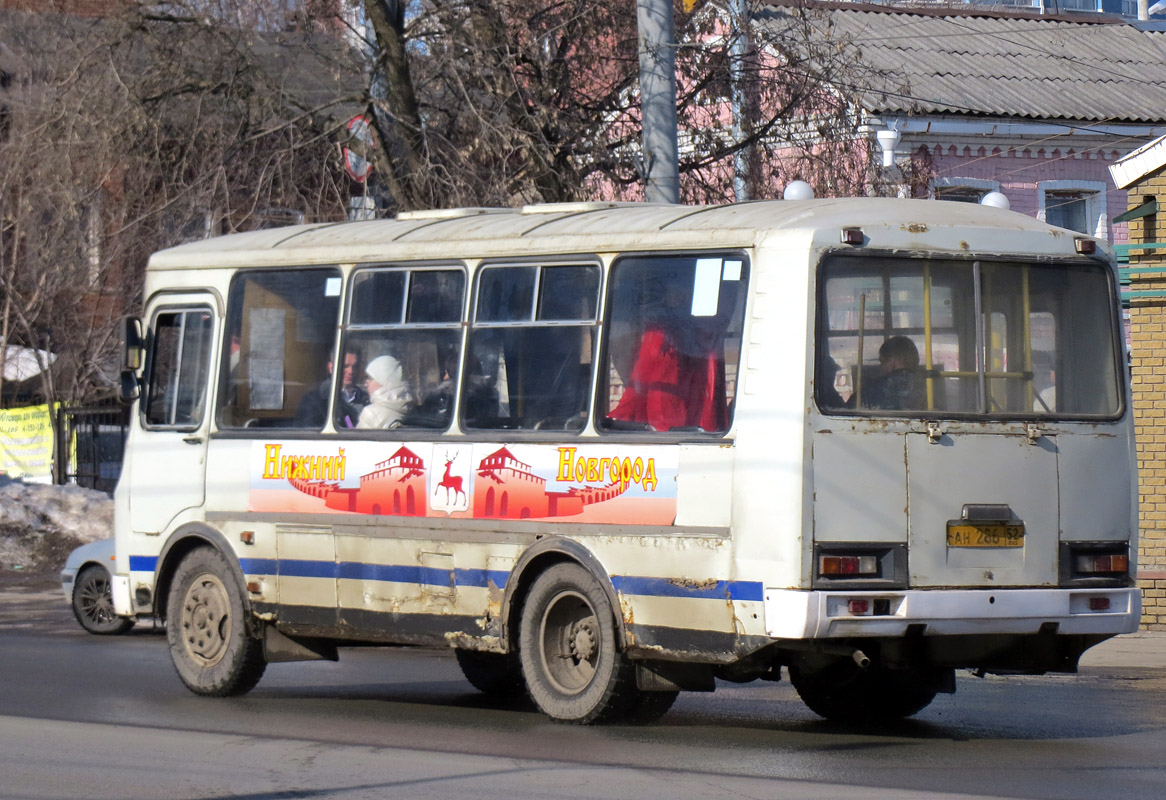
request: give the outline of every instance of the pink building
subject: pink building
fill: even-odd
[[[979,202],[988,192],[1002,192],[1013,210],[1119,243],[1127,241],[1126,225],[1111,220],[1126,210],[1126,192],[1112,183],[1107,166],[1166,131],[1166,33],[1101,15],[1041,15],[1032,11],[976,10],[975,6],[895,8],[844,2],[808,6],[800,0],[770,0],[755,11],[752,21],[758,43],[792,28],[792,19],[809,20],[811,47],[815,36],[831,63],[817,65],[832,84],[828,102],[846,105],[853,114],[853,137],[842,156],[814,168],[796,154],[817,148],[837,147],[838,142],[813,141],[813,120],[807,120],[801,142],[772,140],[763,144],[766,197],[780,196],[780,189],[796,178],[810,182],[818,196],[865,193]]]

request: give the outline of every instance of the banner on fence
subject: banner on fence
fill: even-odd
[[[52,465],[54,437],[48,405],[41,405],[17,409],[0,410],[0,474],[30,482],[52,483]]]

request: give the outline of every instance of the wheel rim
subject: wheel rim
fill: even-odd
[[[102,625],[112,622],[116,618],[113,609],[109,582],[104,576],[92,575],[86,578],[79,588],[78,597],[79,608],[84,617],[92,623]]]
[[[556,595],[546,608],[540,627],[540,654],[545,673],[553,687],[564,694],[579,694],[589,686],[598,668],[600,656],[600,625],[592,606],[584,596],[576,592],[567,591]]]
[[[212,574],[204,574],[197,577],[188,588],[183,602],[181,623],[183,642],[186,650],[195,662],[206,667],[214,666],[222,659],[231,637],[230,600],[226,587],[219,578]]]

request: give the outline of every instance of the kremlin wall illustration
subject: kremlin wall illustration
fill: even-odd
[[[323,501],[327,509],[375,515],[428,516],[430,505],[436,510],[457,511],[469,510],[469,498],[461,476],[451,474],[451,468],[459,453],[445,455],[444,475],[434,486],[434,497],[427,498],[427,471],[423,459],[406,446],[401,446],[391,457],[376,464],[372,471],[361,476],[359,488],[345,488],[334,482],[293,477],[297,472],[293,465],[287,480],[294,489]],[[518,460],[505,445],[479,461],[473,488],[472,518],[532,519],[581,515],[589,506],[618,498],[633,482],[616,474],[608,485],[573,487],[564,492],[547,491],[546,479],[535,474],[530,465]]]

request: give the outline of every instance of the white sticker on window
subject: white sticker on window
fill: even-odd
[[[691,315],[695,317],[708,317],[716,315],[718,307],[722,262],[720,258],[697,259],[693,288]]]
[[[337,277],[330,277],[326,279],[325,290],[325,297],[336,297],[340,295],[341,291],[341,278]]]
[[[723,268],[722,280],[727,281],[740,281],[743,262],[739,260],[725,260]]]

